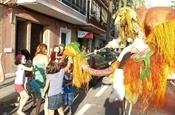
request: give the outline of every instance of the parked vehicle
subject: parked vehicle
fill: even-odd
[[[110,65],[109,66],[110,61],[111,63],[115,61],[119,55],[119,52],[117,52],[112,49],[103,49],[103,50],[97,53],[98,54],[93,54],[89,56],[88,62],[91,67],[91,68],[98,69],[104,69],[109,67]],[[96,86],[97,82],[98,82],[99,78],[102,78],[97,76],[92,76],[92,79],[89,84],[92,86]]]
[[[93,54],[89,56],[88,62],[91,67],[91,68],[96,69],[102,69],[110,67],[109,66],[108,61],[106,61],[104,57],[99,54]],[[96,86],[97,82],[98,82],[99,78],[102,78],[97,76],[92,76],[92,79],[89,84],[91,85],[89,86]]]
[[[104,57],[106,61],[111,62],[112,62],[117,59],[115,58],[118,57],[120,53],[116,51],[115,51],[112,49],[105,49],[97,53]]]

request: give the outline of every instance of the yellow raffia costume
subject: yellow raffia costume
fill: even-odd
[[[87,59],[84,54],[80,51],[79,46],[80,45],[76,42],[71,42],[71,43],[67,45],[64,52],[63,51],[63,55],[70,56],[74,57],[73,58],[73,85],[77,87],[77,88],[88,87],[88,84],[91,78],[91,75],[88,73],[82,70],[81,64],[83,63],[87,63]]]

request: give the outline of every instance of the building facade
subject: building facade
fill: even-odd
[[[38,44],[43,43],[47,44],[48,48],[48,56],[50,52],[53,45],[62,43],[66,45],[73,41],[78,41],[82,45],[86,45],[91,51],[96,47],[103,47],[105,43],[105,39],[107,15],[107,7],[104,2],[105,1],[99,0],[1,0],[0,5],[0,19],[1,17],[0,26],[0,45],[1,43],[0,51],[5,52],[3,59],[3,66],[5,70],[5,73],[13,73],[15,70],[14,60],[16,55],[20,52],[21,49],[25,48],[29,50],[33,58],[35,51]],[[92,33],[92,36],[88,37],[79,37],[78,34],[79,30],[88,33]]]

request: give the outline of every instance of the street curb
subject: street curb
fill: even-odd
[[[13,103],[16,101],[16,96],[17,98],[16,93],[17,92],[13,91],[11,92],[9,93],[11,94],[7,93],[8,94],[4,93],[1,92],[2,96],[1,94],[2,97],[0,99],[0,107],[6,105]],[[5,76],[5,81],[0,84],[0,85],[7,84],[8,84],[14,80],[15,74],[16,73],[6,73]],[[9,88],[8,90],[9,86],[8,88],[4,87],[3,88],[2,86],[1,91],[5,92],[9,92]],[[14,85],[12,84],[8,85],[10,86],[10,88]]]
[[[16,97],[17,99],[16,92],[15,92],[11,94],[10,95],[0,99],[0,107],[6,105],[16,102]]]

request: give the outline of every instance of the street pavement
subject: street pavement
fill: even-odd
[[[84,110],[83,114],[74,114],[77,115],[122,115],[122,103],[118,101],[117,101],[113,103],[109,103],[109,96],[112,89],[112,87],[110,84],[101,95],[99,95],[97,94],[101,91],[99,90],[105,89],[103,88],[107,86],[103,86],[96,88],[92,88],[88,91],[88,95],[83,100],[76,109],[76,113],[82,113],[83,109],[88,107],[88,109],[86,110]],[[175,97],[175,85],[172,85],[169,81],[167,87],[165,103],[160,108],[153,110],[150,108],[142,113],[144,111],[139,107],[141,106],[137,103],[132,106],[131,114],[130,115],[175,115],[175,101],[174,103]],[[124,115],[129,115],[129,104],[128,105],[125,112],[126,114]]]
[[[11,73],[13,74],[6,74],[5,81],[2,83],[0,83],[0,107],[4,105],[6,105],[14,102],[16,98],[16,93],[14,87],[14,85],[15,73]]]
[[[75,98],[73,105],[73,115],[121,115],[122,111],[122,102],[119,102],[109,103],[108,99],[111,91],[112,91],[112,86],[108,84],[109,85],[106,85],[102,84],[102,81],[99,81],[97,85],[98,86],[93,87],[88,90],[86,90],[80,89],[75,92],[77,92]],[[7,76],[5,82],[1,83],[0,86],[0,115],[16,115],[16,112],[17,108],[10,105],[16,101],[16,95],[13,84],[14,82],[14,76],[13,74]],[[166,99],[164,105],[160,108],[156,110],[152,111],[148,110],[144,112],[146,113],[142,113],[141,114],[142,110],[138,104],[134,104],[132,107],[131,115],[175,115],[175,86],[174,82],[170,83],[171,82],[168,82],[166,94]],[[28,114],[29,115],[35,115],[35,107],[31,107],[32,103],[32,99],[30,98],[27,103],[24,109]],[[40,111],[40,115],[44,115],[43,108],[43,103]],[[126,111],[126,115],[128,115],[129,108],[128,104]],[[57,115],[59,114],[54,114]]]

